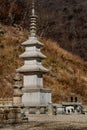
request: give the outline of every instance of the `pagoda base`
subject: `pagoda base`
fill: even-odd
[[[42,88],[42,89],[35,88],[33,89],[24,88],[23,90],[22,103],[24,106],[24,107],[33,106],[37,106],[46,105],[50,103],[51,103],[51,90],[45,89]]]

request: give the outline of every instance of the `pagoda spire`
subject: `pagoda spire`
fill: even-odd
[[[37,28],[36,27],[37,19],[37,15],[35,13],[35,2],[36,1],[32,0],[32,9],[30,19],[30,36],[32,37],[36,37],[36,32]]]

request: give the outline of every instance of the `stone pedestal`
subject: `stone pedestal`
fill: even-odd
[[[30,106],[37,105],[35,106],[40,105],[48,105],[46,104],[51,103],[51,91],[50,90],[42,89],[30,89],[26,91],[25,90],[24,88],[23,93],[24,93],[22,97],[22,102],[24,106]]]

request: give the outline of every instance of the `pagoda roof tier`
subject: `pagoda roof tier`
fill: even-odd
[[[22,73],[34,73],[38,72],[43,73],[47,73],[48,71],[48,69],[47,69],[41,65],[25,65],[16,70],[17,72]]]
[[[38,41],[36,37],[30,37],[28,40],[22,43],[23,46],[35,46],[39,47],[39,48],[43,46],[44,44]]]
[[[19,56],[20,58],[27,59],[32,59],[36,58],[45,59],[47,57],[39,51],[32,51],[34,52],[29,51],[25,51],[24,53]]]

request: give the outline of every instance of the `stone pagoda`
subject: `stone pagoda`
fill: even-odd
[[[51,90],[45,89],[43,87],[43,74],[47,73],[48,72],[48,68],[47,70],[42,64],[41,61],[47,57],[45,55],[41,53],[40,48],[43,47],[43,43],[39,42],[36,35],[36,29],[37,15],[35,13],[35,5],[33,0],[32,5],[32,14],[30,18],[31,19],[30,28],[30,36],[28,40],[21,44],[24,46],[25,50],[25,52],[18,57],[22,58],[24,61],[24,65],[18,69],[17,70],[18,73],[23,74],[23,89],[22,104],[25,106],[41,106],[45,105],[45,106],[49,104],[50,102],[51,104]]]

